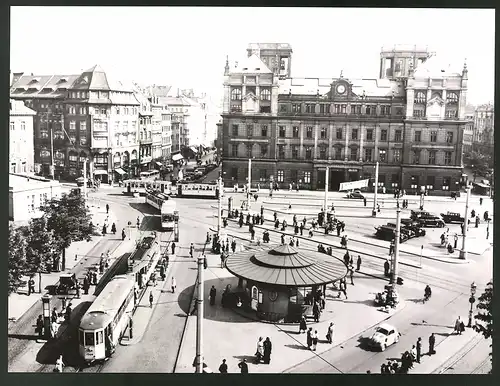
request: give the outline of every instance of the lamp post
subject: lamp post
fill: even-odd
[[[83,194],[85,201],[87,198],[87,158],[84,159],[83,168]]]
[[[372,214],[373,217],[376,217],[377,211],[377,200],[378,186],[379,168],[379,164],[380,163],[376,162],[375,171],[375,181],[374,198]]]
[[[247,208],[250,213],[250,205],[251,199],[250,201],[251,187],[251,173],[252,161],[250,158],[248,161],[248,176],[247,195]]]
[[[469,314],[469,318],[467,327],[472,327],[473,308],[473,304],[474,304],[476,300],[475,297],[477,287],[473,281],[470,288],[470,293],[471,295],[469,299],[470,307]]]
[[[204,286],[203,273],[204,269],[203,265],[204,263],[204,259],[203,255],[199,255],[197,263],[198,263],[198,288],[197,309],[197,319],[196,342],[196,373],[203,373],[203,312]]]
[[[50,330],[51,321],[50,323],[51,314],[51,308],[50,304],[51,296],[46,294],[42,298],[43,315],[44,325],[44,333],[45,339],[49,339],[51,335]]]
[[[466,196],[466,202],[464,219],[462,236],[463,240],[462,244],[462,248],[459,253],[459,258],[462,259],[467,259],[466,241],[468,225],[468,209],[470,196],[470,192],[471,190],[469,186],[465,189],[467,189]]]
[[[221,221],[222,213],[221,215],[222,209],[221,210],[222,204],[222,196],[223,192],[222,185],[222,172],[219,173],[218,184],[218,216],[217,233],[220,239],[221,233]]]
[[[324,211],[326,214],[327,210],[327,205],[328,207],[327,201],[329,185],[329,167],[326,167],[325,176],[325,186],[324,205]]]

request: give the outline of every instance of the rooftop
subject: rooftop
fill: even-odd
[[[239,62],[237,67],[230,70],[230,73],[235,74],[240,74],[238,73],[245,74],[247,73],[252,74],[272,74],[272,72],[260,58],[256,54],[252,54],[252,55]]]
[[[288,245],[277,245],[273,246],[264,246],[259,249],[254,249],[230,255],[226,262],[227,270],[236,276],[256,282],[291,287],[305,287],[330,283],[343,277],[347,274],[347,269],[344,263],[339,259],[319,252],[297,249]]]
[[[257,49],[264,50],[277,50],[279,49],[292,50],[291,44],[287,43],[250,43],[248,46],[247,50],[259,50]]]
[[[23,175],[11,173],[9,175],[9,190],[17,191],[28,190],[43,188],[53,186],[58,186],[60,185],[58,181],[51,180],[41,177],[33,175]]]
[[[11,98],[10,103],[10,109],[9,113],[11,116],[16,115],[24,115],[22,116],[31,115],[36,115],[35,111],[29,108],[24,105],[24,102],[20,101],[12,100]]]

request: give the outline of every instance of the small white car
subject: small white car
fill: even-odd
[[[398,342],[401,335],[397,329],[393,326],[386,323],[383,323],[376,328],[374,332],[369,341],[370,346],[378,348],[382,351],[385,351],[386,348],[391,345]]]

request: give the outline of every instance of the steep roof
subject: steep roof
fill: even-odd
[[[10,99],[10,108],[9,113],[11,116],[15,115],[19,116],[20,115],[27,116],[32,115],[36,115],[36,111],[33,110],[29,108],[24,105],[23,101],[18,101]]]
[[[231,73],[238,73],[261,74],[271,74],[272,72],[260,58],[256,54],[252,54],[251,56],[246,58],[241,62],[239,62],[238,67],[232,70]]]

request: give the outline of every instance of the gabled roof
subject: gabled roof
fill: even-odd
[[[247,58],[240,62],[237,68],[232,70],[231,73],[235,73],[262,74],[272,74],[272,72],[260,58],[256,54],[252,54],[251,56]]]
[[[10,108],[9,113],[11,116],[14,115],[36,115],[36,111],[33,110],[25,106],[23,101],[18,101],[10,99]]]

